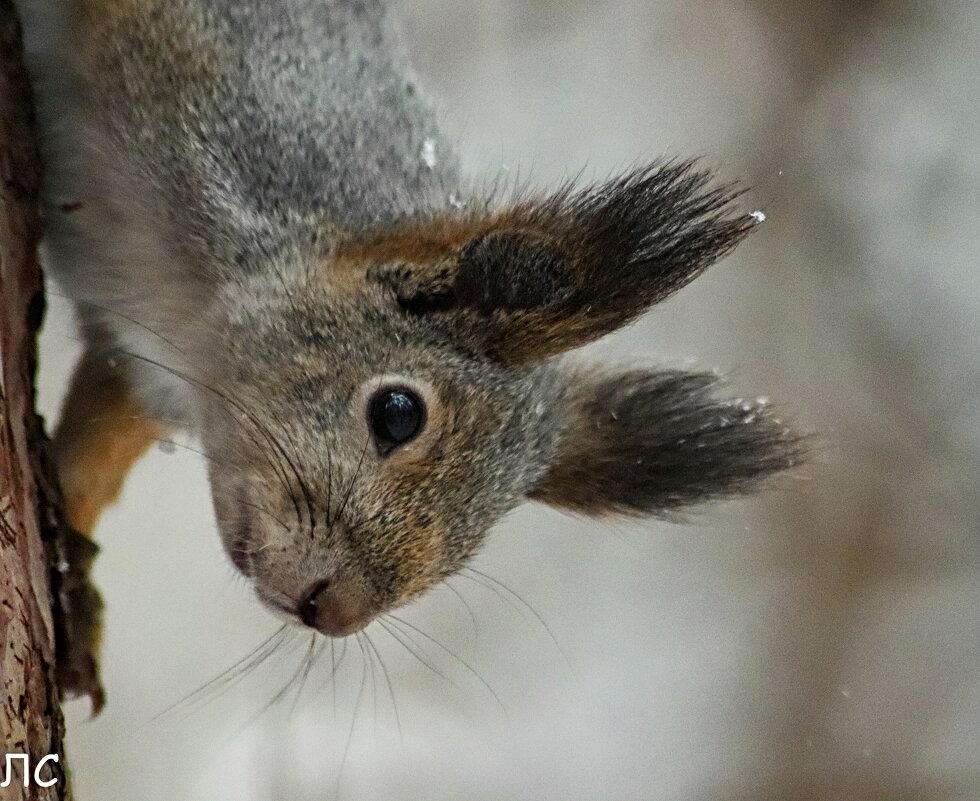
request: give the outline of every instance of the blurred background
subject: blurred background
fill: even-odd
[[[277,628],[226,563],[214,528],[202,460],[186,449],[154,452],[140,464],[97,533],[104,549],[96,572],[108,604],[104,675],[110,698],[102,717],[89,723],[85,703],[69,704],[69,755],[79,801],[810,801],[976,801],[980,796],[980,106],[980,3],[953,0],[784,0],[402,0],[398,5],[417,68],[476,175],[517,174],[543,187],[580,172],[595,178],[662,154],[703,155],[729,177],[744,176],[769,220],[734,256],[632,328],[591,348],[587,357],[723,368],[739,393],[769,396],[821,444],[811,467],[775,494],[705,510],[685,524],[600,525],[530,505],[500,523],[473,573],[458,577],[405,612],[400,642],[376,624],[367,630],[376,650],[351,642],[331,682],[343,645],[326,649],[305,683],[265,710],[302,664],[310,642],[297,634],[240,682],[222,681],[167,714],[162,712],[249,653]],[[42,343],[41,406],[54,417],[77,349],[70,308],[55,296]]]

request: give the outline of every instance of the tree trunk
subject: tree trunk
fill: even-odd
[[[0,0],[0,299],[0,741],[0,781],[11,780],[0,792],[3,801],[62,801],[69,798],[63,751],[64,726],[55,674],[56,630],[61,615],[51,602],[60,575],[50,567],[56,559],[57,536],[62,525],[58,495],[47,460],[43,422],[34,411],[35,338],[44,310],[43,284],[35,252],[41,228],[37,210],[39,168],[33,133],[30,87],[22,64],[19,26],[11,0]]]

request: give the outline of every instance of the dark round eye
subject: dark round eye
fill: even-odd
[[[425,421],[425,406],[416,394],[409,390],[400,388],[382,390],[372,399],[369,410],[369,421],[379,452],[385,454],[414,438],[421,431]]]

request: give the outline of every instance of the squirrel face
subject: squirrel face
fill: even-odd
[[[364,302],[333,304],[328,293],[311,303],[301,317],[289,304],[264,309],[266,325],[254,319],[240,333],[244,352],[267,354],[267,360],[241,365],[234,393],[248,404],[246,418],[215,401],[204,440],[210,456],[212,487],[223,541],[234,563],[253,581],[258,595],[272,609],[334,636],[353,633],[381,612],[403,604],[460,567],[481,544],[489,526],[524,498],[543,470],[556,442],[555,425],[543,422],[544,409],[557,390],[553,368],[507,369],[467,356],[396,309],[365,308]],[[274,321],[289,316],[290,330],[277,330]],[[316,336],[297,336],[293,324]]]
[[[667,515],[687,505],[737,495],[799,460],[801,444],[764,403],[714,398],[715,375],[676,371],[612,370],[573,366],[558,355],[625,324],[690,281],[738,242],[757,221],[733,211],[730,191],[710,188],[709,177],[686,163],[644,169],[608,184],[560,194],[494,214],[435,218],[340,241],[293,285],[285,281],[233,315],[223,397],[211,399],[204,434],[219,525],[229,554],[270,609],[331,636],[348,635],[458,570],[479,547],[492,523],[527,497],[586,514]]]

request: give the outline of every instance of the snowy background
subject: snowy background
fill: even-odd
[[[460,576],[407,611],[414,655],[376,626],[369,629],[389,676],[352,644],[331,687],[329,649],[302,691],[261,713],[303,659],[308,640],[298,637],[240,684],[158,718],[159,713],[247,654],[276,628],[226,562],[215,533],[201,460],[189,451],[154,452],[139,465],[97,534],[104,548],[97,574],[108,604],[104,668],[110,703],[100,719],[88,723],[84,703],[69,705],[69,753],[79,801],[894,801],[976,801],[980,796],[980,118],[980,3],[951,0],[833,0],[825,3],[695,0],[404,0],[400,4],[418,69],[477,174],[509,170],[545,186],[580,171],[594,178],[660,154],[704,155],[729,176],[745,176],[770,220],[737,254],[639,324],[593,348],[591,356],[719,366],[732,373],[736,391],[772,396],[821,439],[820,455],[805,477],[778,494],[708,510],[689,525],[597,525],[537,507],[524,507],[502,523],[476,566],[512,591]],[[69,308],[55,297],[42,345],[41,405],[54,417],[77,348]]]

